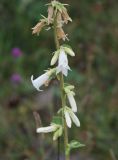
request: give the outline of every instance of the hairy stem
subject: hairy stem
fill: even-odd
[[[70,160],[69,155],[66,154],[66,150],[68,143],[68,132],[66,122],[64,116],[64,112],[62,112],[62,117],[64,129],[64,142],[65,156],[65,160]],[[62,73],[60,73],[60,83],[61,97],[62,107],[65,107],[66,105],[65,99],[64,86],[64,78]],[[54,36],[56,48],[57,49],[61,48],[60,47],[59,41],[57,35],[57,17],[55,14],[54,25]]]

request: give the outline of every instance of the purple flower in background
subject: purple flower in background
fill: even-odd
[[[13,73],[15,74],[12,74],[11,78],[10,78],[12,83],[17,84],[21,83],[22,79],[20,75],[17,73]]]
[[[20,57],[22,54],[22,52],[20,48],[13,48],[11,54],[12,52],[12,56],[16,58]]]

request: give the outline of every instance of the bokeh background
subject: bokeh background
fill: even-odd
[[[60,108],[59,87],[58,82],[54,79],[46,89],[40,93],[34,89],[31,83],[30,78],[32,74],[36,77],[43,73],[44,70],[48,68],[52,54],[55,49],[53,35],[53,30],[48,31],[43,30],[39,36],[33,36],[30,29],[38,22],[42,14],[46,16],[47,14],[47,6],[44,5],[50,1],[44,0],[1,0],[0,5],[0,86],[0,160],[50,160],[57,159],[57,143],[52,141],[52,135],[39,135],[35,133],[36,128],[36,124],[33,112],[39,113],[41,120],[43,126],[49,125],[53,115]],[[70,34],[69,35],[70,42],[65,42],[71,45],[77,56],[68,60],[73,71],[69,72],[68,81],[76,86],[76,97],[78,108],[78,115],[81,122],[81,127],[77,128],[73,125],[72,129],[69,130],[69,138],[78,140],[86,145],[86,147],[71,151],[71,160],[116,160],[118,157],[118,115],[118,79],[117,75],[118,71],[118,6],[118,0],[64,0],[61,2],[69,3],[69,12],[73,20],[73,22],[65,26],[65,32]],[[63,145],[61,145],[60,154],[60,160],[63,160]]]

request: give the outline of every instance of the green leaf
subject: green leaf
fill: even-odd
[[[54,123],[58,125],[62,125],[63,123],[62,122],[62,118],[58,116],[54,116],[52,120],[52,123]]]
[[[70,145],[70,149],[78,148],[83,147],[86,145],[82,144],[79,142],[75,140],[72,140],[69,145]]]

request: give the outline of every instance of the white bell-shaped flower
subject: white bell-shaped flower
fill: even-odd
[[[68,70],[70,70],[70,66],[69,68],[68,63],[67,55],[62,48],[61,50],[60,48],[59,59],[58,60],[57,73],[62,72],[63,74],[63,75],[67,76],[68,74]]]
[[[48,82],[49,76],[47,72],[43,74],[34,80],[33,79],[33,75],[31,76],[31,80],[34,87],[39,91],[41,91],[40,88],[42,85],[46,83],[47,80]]]
[[[69,85],[64,88],[64,89],[69,101],[71,107],[73,112],[77,112],[77,107],[76,102],[74,98],[75,94],[72,90],[74,89],[74,86],[73,85]]]
[[[56,125],[50,125],[52,126],[45,127],[37,128],[36,132],[39,133],[47,133],[56,131],[57,127]]]
[[[78,118],[73,112],[70,108],[66,107],[65,108],[64,113],[66,122],[68,127],[71,128],[72,120],[76,126],[79,127],[80,127],[80,122]]]
[[[79,126],[80,128],[80,122],[77,116],[72,112],[70,112],[70,115],[72,120],[78,128]]]
[[[70,116],[68,112],[67,111],[63,112],[65,113],[65,119],[68,127],[71,128],[71,124],[72,124]]]
[[[41,91],[40,88],[40,87],[46,83],[49,79],[51,75],[55,72],[55,68],[51,69],[37,78],[34,80],[33,79],[33,75],[31,76],[31,80],[34,87],[39,91]]]
[[[77,107],[76,102],[72,93],[70,92],[71,93],[67,93],[67,96],[71,107],[73,112],[77,112]]]

